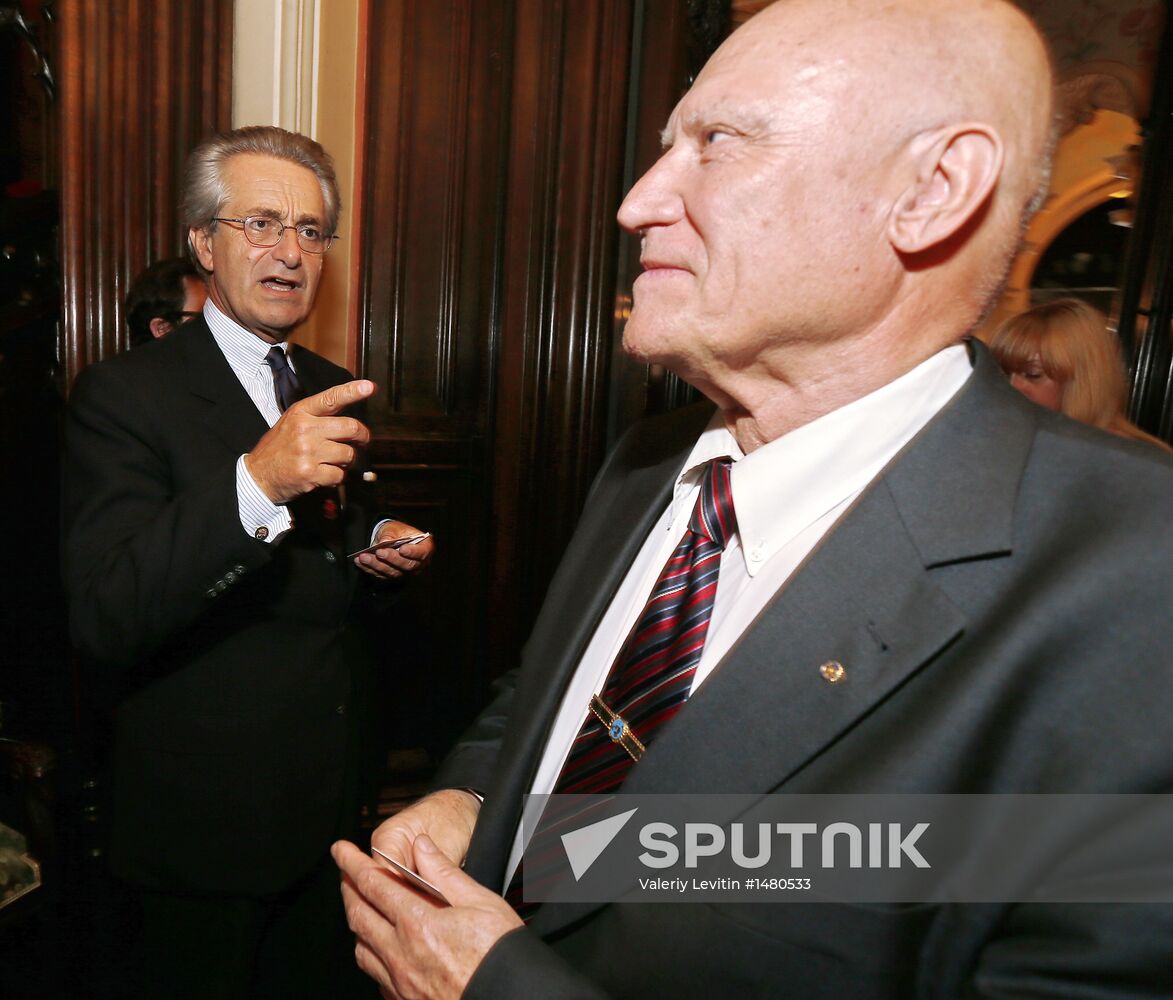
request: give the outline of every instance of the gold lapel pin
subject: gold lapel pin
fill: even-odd
[[[846,674],[845,668],[838,661],[829,661],[819,666],[819,672],[823,679],[832,684],[838,683],[844,679]]]

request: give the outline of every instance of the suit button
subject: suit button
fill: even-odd
[[[246,567],[242,564],[238,564],[233,567],[233,572],[238,575],[243,575],[246,571]]]
[[[215,584],[215,588],[218,593],[224,593],[228,589],[228,585],[225,580],[221,579]]]
[[[269,531],[266,526],[259,526],[254,533],[254,537],[258,540],[264,541],[268,537]]]
[[[346,711],[345,705],[338,705],[335,710],[338,715],[345,715]]]
[[[218,592],[215,588],[211,588],[205,592],[205,596],[209,599],[214,599],[218,596]]]
[[[336,558],[335,554],[331,551],[326,551],[325,554],[326,561],[332,563],[336,562]]]

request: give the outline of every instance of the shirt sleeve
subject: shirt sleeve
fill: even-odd
[[[241,454],[236,463],[236,481],[239,516],[242,527],[247,534],[270,545],[292,528],[292,519],[287,507],[272,503],[256,483],[246,467],[244,460],[245,456]]]
[[[397,519],[385,517],[379,520],[374,526],[371,531],[370,538],[370,544],[373,545],[377,542],[379,533],[382,527],[388,523],[392,523]]]

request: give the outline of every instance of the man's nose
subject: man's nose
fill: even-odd
[[[295,266],[300,262],[303,252],[298,242],[296,228],[291,226],[285,226],[282,230],[277,244],[272,248],[272,252],[275,257],[290,266]]]
[[[628,193],[620,207],[617,216],[619,224],[630,232],[636,233],[654,226],[670,225],[683,217],[683,201],[679,186],[678,168],[673,155],[673,150],[668,150],[660,158],[635,184]]]

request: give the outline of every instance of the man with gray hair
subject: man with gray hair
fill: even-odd
[[[344,929],[327,848],[340,832],[356,830],[373,685],[367,630],[391,580],[423,569],[432,554],[431,539],[348,558],[347,553],[418,534],[409,524],[372,518],[364,508],[362,481],[346,476],[369,437],[360,408],[376,387],[287,340],[312,309],[341,208],[331,159],[318,143],[276,127],[250,127],[223,134],[198,147],[189,158],[182,205],[191,253],[208,286],[203,314],[161,339],[83,371],[73,389],[67,426],[65,567],[72,637],[92,665],[92,683],[113,711],[111,867],[130,886],[141,910],[141,935],[132,951],[140,978],[125,995],[164,997],[326,996],[333,992]]]
[[[1029,900],[1036,886],[1087,888],[1080,862],[1100,830],[1095,820],[1008,845],[1033,865],[1027,891],[978,905],[834,903],[816,891],[767,902],[724,897],[656,904],[640,893],[634,860],[616,901],[527,898],[529,862],[563,856],[557,840],[545,855],[524,853],[523,801],[526,793],[743,794],[760,802],[796,794],[1170,793],[1173,785],[1168,503],[1173,467],[1166,458],[1030,406],[1010,388],[981,344],[967,340],[995,295],[1045,175],[1052,78],[1045,46],[1025,15],[1002,0],[778,0],[730,36],[668,118],[663,155],[626,195],[618,221],[641,240],[641,265],[623,345],[638,360],[667,366],[715,403],[637,424],[606,461],[551,586],[518,670],[441,768],[435,792],[384,823],[372,845],[435,886],[447,907],[348,843],[335,846],[360,966],[392,997],[760,997],[876,1000],[1167,996],[1173,979],[1173,905],[1052,905]],[[1170,837],[1164,829],[1112,859],[1139,885]],[[995,837],[965,842],[965,862],[999,858]]]

